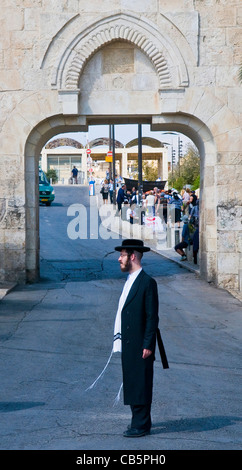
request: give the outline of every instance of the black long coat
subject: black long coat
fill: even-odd
[[[121,320],[122,348],[123,389],[124,395],[124,405],[143,405],[152,403],[153,373],[153,368],[156,339],[156,335],[158,324],[158,297],[156,281],[148,275],[142,270],[134,282],[131,288],[123,308]],[[145,359],[142,359],[143,349],[148,349],[152,351],[152,355]]]

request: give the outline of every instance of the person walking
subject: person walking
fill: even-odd
[[[126,187],[123,183],[120,189],[119,187],[117,198],[118,209],[117,212],[119,213],[121,211],[122,203],[124,202],[125,196],[125,191]]]
[[[74,167],[73,165],[72,173],[72,177],[75,182],[75,184],[77,184],[78,170],[75,165]]]
[[[105,179],[100,192],[101,192],[103,200],[104,205],[105,204],[109,203],[108,202],[109,186],[108,181]]]
[[[109,184],[109,189],[110,203],[113,204],[113,196],[114,184],[112,179],[110,179]]]
[[[153,369],[156,340],[158,329],[158,294],[156,281],[142,270],[141,260],[144,252],[151,250],[144,245],[142,240],[128,239],[123,241],[121,246],[115,247],[115,250],[120,252],[119,260],[121,271],[129,274],[128,278],[125,284],[119,301],[114,328],[114,333],[113,352],[120,351],[122,364],[124,404],[130,406],[132,414],[131,424],[123,434],[124,437],[139,437],[144,436],[150,433],[151,425],[151,409],[153,385]],[[168,363],[163,348],[163,367],[167,369]],[[161,339],[159,334],[159,347]]]
[[[174,248],[177,253],[181,255],[181,261],[186,261],[187,259],[186,253],[184,252],[184,248],[187,248],[189,244],[189,228],[188,224],[189,220],[187,215],[184,215],[181,220],[184,222],[183,228],[182,231],[182,241],[175,246]]]
[[[169,204],[172,204],[174,209],[174,210],[172,213],[172,222],[178,223],[177,224],[178,228],[180,228],[181,214],[182,200],[179,196],[178,192],[177,191],[173,191],[172,197],[169,202]]]
[[[183,201],[183,206],[182,208],[184,215],[188,215],[189,213],[190,196],[190,192],[191,193],[189,188],[186,188],[184,193],[182,197]]]
[[[155,199],[154,192],[151,190],[147,196],[146,199],[146,205],[148,213],[148,217],[154,217],[155,215]]]

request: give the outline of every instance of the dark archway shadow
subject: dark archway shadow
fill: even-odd
[[[237,422],[242,422],[242,418],[233,416],[209,416],[207,417],[187,418],[176,420],[172,420],[156,423],[155,421],[152,426],[151,434],[164,434],[180,432],[201,432],[214,430],[223,428],[229,426],[233,425]]]

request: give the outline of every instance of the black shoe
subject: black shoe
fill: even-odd
[[[131,427],[127,429],[123,434],[124,437],[141,437],[150,434],[150,430],[148,429],[143,429],[131,428]]]

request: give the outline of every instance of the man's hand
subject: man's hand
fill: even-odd
[[[145,359],[151,355],[152,353],[152,351],[147,349],[143,349],[143,353],[142,358]]]

